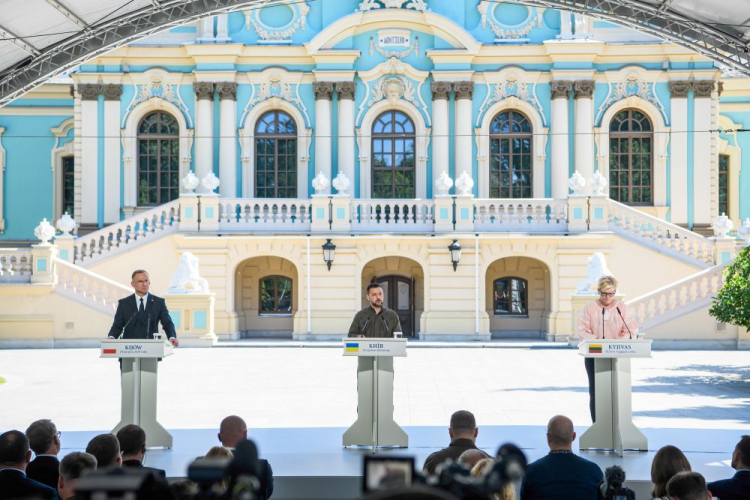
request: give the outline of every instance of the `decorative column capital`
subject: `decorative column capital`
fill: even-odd
[[[197,100],[213,100],[214,85],[212,82],[195,82],[193,85]]]
[[[582,80],[574,82],[574,95],[575,99],[583,98],[592,99],[595,87],[595,82],[592,80]]]
[[[335,86],[337,92],[340,100],[344,99],[349,100],[355,100],[355,91],[356,87],[355,82],[338,82]]]
[[[216,90],[219,95],[220,100],[232,100],[236,101],[237,87],[237,82],[220,82],[216,84]]]
[[[454,89],[456,96],[456,100],[463,99],[472,99],[473,95],[474,85],[474,81],[462,81],[454,83]]]
[[[101,91],[101,84],[78,84],[77,90],[80,95],[82,100],[89,101],[94,100],[98,100],[98,96]]]
[[[333,82],[313,82],[313,90],[315,94],[315,100],[325,99],[330,101],[332,99],[333,87]]]
[[[724,90],[724,82],[720,81],[717,84],[717,91],[720,97]]]
[[[568,99],[571,93],[574,84],[570,81],[556,80],[550,81],[551,95],[552,100],[560,98]]]
[[[123,86],[120,84],[103,84],[101,89],[104,96],[105,101],[119,101],[121,96],[123,92]]]
[[[712,80],[704,80],[700,81],[693,81],[693,88],[696,98],[711,97],[712,92],[715,90],[715,82]]]
[[[668,87],[672,98],[687,98],[687,94],[692,88],[692,82],[688,81],[668,81]]]
[[[432,82],[431,86],[432,96],[433,101],[438,100],[448,100],[450,95],[451,89],[451,84],[448,82]]]

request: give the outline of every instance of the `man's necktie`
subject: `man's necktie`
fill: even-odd
[[[144,305],[143,300],[144,300],[141,296],[140,301],[139,309],[138,311],[141,316],[144,314]]]

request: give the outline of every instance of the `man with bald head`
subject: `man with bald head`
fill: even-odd
[[[478,448],[475,443],[478,435],[478,429],[475,417],[471,412],[464,410],[459,410],[452,414],[448,431],[451,440],[449,446],[441,450],[435,452],[428,456],[424,463],[423,470],[424,474],[429,475],[435,474],[440,466],[447,461],[457,461],[462,454],[468,450],[475,450],[482,454],[486,458],[491,458]]]
[[[240,417],[232,414],[221,421],[218,438],[224,447],[234,450],[240,442],[247,440],[247,426],[244,420]],[[270,465],[266,459],[259,459],[258,464],[260,487],[257,498],[261,500],[265,500],[271,497],[274,487],[273,473]]]
[[[572,446],[576,436],[572,420],[559,414],[550,420],[547,427],[547,440],[550,450],[548,455],[528,465],[521,487],[521,500],[598,500],[598,487],[603,478],[603,474],[600,468],[595,464],[574,454]]]

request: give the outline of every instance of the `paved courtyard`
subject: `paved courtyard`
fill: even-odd
[[[212,429],[229,413],[240,414],[255,428],[346,427],[356,418],[356,359],[342,357],[340,348],[292,344],[287,347],[272,346],[181,349],[160,364],[159,420],[169,429]],[[544,344],[524,348],[502,347],[416,347],[409,350],[408,357],[395,360],[395,420],[405,426],[445,426],[453,410],[468,409],[476,414],[479,425],[544,425],[553,413],[569,414],[577,425],[589,425],[586,378],[582,360],[572,349],[546,348]],[[36,418],[52,418],[62,431],[111,429],[119,417],[119,373],[116,360],[99,359],[97,349],[59,349],[55,350],[0,350],[0,415],[0,430],[15,428],[23,429]],[[633,408],[636,424],[642,428],[750,429],[750,353],[738,351],[657,351],[651,359],[633,360]]]

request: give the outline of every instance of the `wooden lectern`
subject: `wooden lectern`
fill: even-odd
[[[135,424],[143,428],[146,433],[149,447],[157,447],[172,448],[173,437],[156,419],[157,399],[157,374],[158,360],[173,354],[174,347],[167,341],[157,339],[153,340],[139,339],[106,339],[101,342],[100,358],[118,358],[122,359],[121,372],[121,420],[111,432],[115,434],[126,425]]]
[[[408,435],[393,419],[393,380],[394,376],[393,357],[405,357],[407,340],[403,338],[348,338],[343,340],[344,356],[358,356],[357,380],[358,394],[358,418],[343,435],[343,446],[371,446],[375,448],[386,446],[408,447]]]
[[[582,341],[579,345],[579,355],[595,359],[595,389],[596,421],[579,439],[579,449],[600,449],[613,450],[621,456],[624,450],[648,451],[648,442],[646,437],[632,422],[631,358],[651,358],[651,339],[599,339]]]

